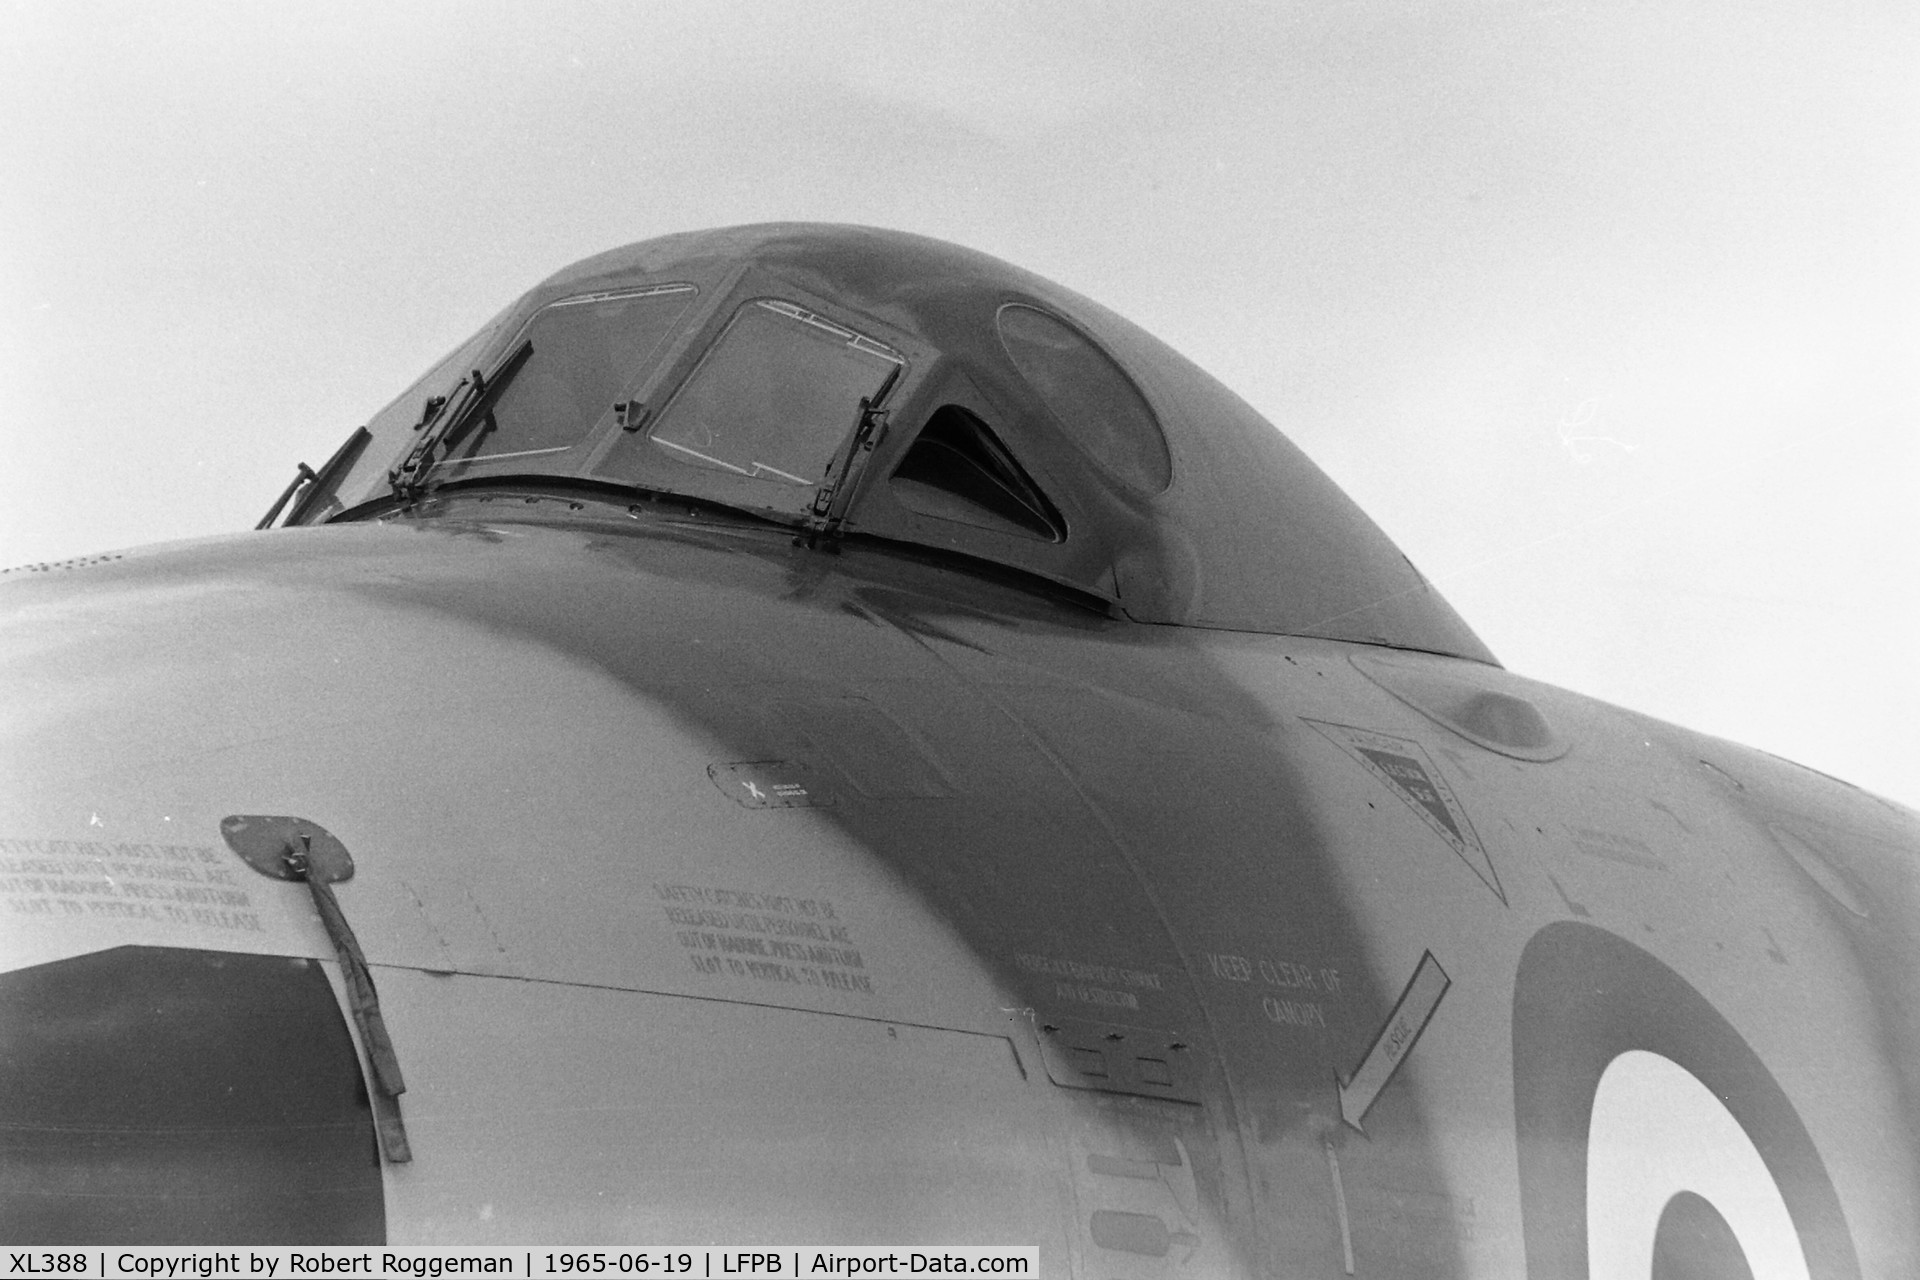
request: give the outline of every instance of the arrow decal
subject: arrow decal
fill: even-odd
[[[1424,953],[1411,980],[1400,996],[1358,1067],[1346,1081],[1339,1083],[1339,1101],[1343,1121],[1364,1134],[1361,1121],[1407,1057],[1452,983],[1430,951]]]

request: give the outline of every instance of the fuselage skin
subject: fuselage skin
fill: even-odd
[[[1626,1050],[1661,1054],[1703,1080],[1745,1071],[1728,1104],[1770,1164],[1814,1276],[1909,1274],[1918,1259],[1920,1044],[1914,814],[1796,766],[1464,660],[1338,641],[1131,622],[983,573],[852,538],[831,552],[759,523],[658,503],[575,501],[506,487],[445,498],[431,513],[158,547],[0,580],[8,713],[0,725],[0,837],[7,837],[0,969],[16,975],[123,947],[313,959],[338,990],[336,952],[303,884],[256,873],[222,843],[229,815],[299,815],[338,837],[357,869],[334,889],[371,967],[408,1087],[400,1102],[412,1160],[379,1163],[370,1126],[359,1139],[379,1212],[353,1228],[393,1241],[1036,1243],[1045,1274],[1089,1277],[1576,1275],[1587,1263],[1587,1115],[1599,1066]],[[1531,711],[1509,751],[1442,724],[1447,689]],[[1446,977],[1413,993],[1422,1020],[1389,1025],[1427,962]],[[83,1150],[59,1186],[86,1185]]]

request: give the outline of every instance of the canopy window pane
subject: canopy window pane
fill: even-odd
[[[1009,304],[1000,309],[996,321],[1004,349],[1046,407],[1080,447],[1123,482],[1146,495],[1166,490],[1172,476],[1168,449],[1150,406],[1123,370],[1095,344],[1052,315],[1027,305]]]
[[[686,465],[765,483],[761,501],[777,510],[797,513],[806,510],[835,453],[856,424],[862,399],[876,396],[904,361],[890,349],[787,303],[761,299],[742,308],[667,409],[651,440],[666,456]]]
[[[564,299],[537,312],[524,335],[533,350],[484,415],[471,422],[449,443],[448,462],[476,462],[559,454],[579,443],[650,367],[697,291],[690,285],[666,285],[639,291],[600,294]]]

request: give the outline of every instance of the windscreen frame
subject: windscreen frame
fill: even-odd
[[[587,420],[572,442],[533,449],[435,459],[422,474],[429,488],[507,474],[579,477],[604,448],[608,436],[619,428],[615,406],[636,399],[635,390],[652,382],[661,365],[673,358],[692,321],[703,321],[698,284],[688,281],[674,280],[568,293],[544,301],[524,319],[495,356],[494,376],[511,367],[521,345],[532,343],[537,324],[560,309],[633,299],[687,295],[685,305],[668,320],[661,333],[620,380],[619,391]],[[466,414],[463,421],[448,424],[448,437],[439,444],[442,449],[456,449],[469,438],[476,417],[492,420],[499,406],[489,405],[479,414]],[[510,398],[541,354],[535,343],[522,368],[514,369],[498,394],[501,401]],[[538,457],[571,464],[556,466],[532,461]]]
[[[936,353],[921,339],[867,312],[851,316],[846,308],[784,277],[751,264],[743,264],[699,311],[698,322],[689,324],[679,351],[662,363],[638,394],[649,408],[641,428],[609,432],[578,473],[580,480],[642,489],[716,503],[781,523],[799,526],[806,521],[806,514],[756,501],[753,493],[727,483],[701,479],[717,474],[669,460],[654,442],[654,432],[669,419],[675,403],[700,374],[740,314],[757,303],[767,302],[789,307],[892,353],[899,365],[885,391],[885,404],[898,405],[909,400]],[[836,458],[859,424],[857,406],[849,406],[846,422],[836,438],[833,454]],[[827,486],[825,475],[806,488],[808,507]]]

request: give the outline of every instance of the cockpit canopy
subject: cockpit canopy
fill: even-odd
[[[1103,600],[1139,621],[1326,637],[1494,660],[1467,627],[1366,516],[1268,422],[1176,352],[1098,304],[986,255],[923,237],[847,225],[772,224],[668,236],[605,253],[563,270],[514,303],[376,416],[298,505],[293,523],[373,516],[430,492],[518,481],[573,482],[698,498],[831,537],[860,537],[930,547],[1033,575]]]

